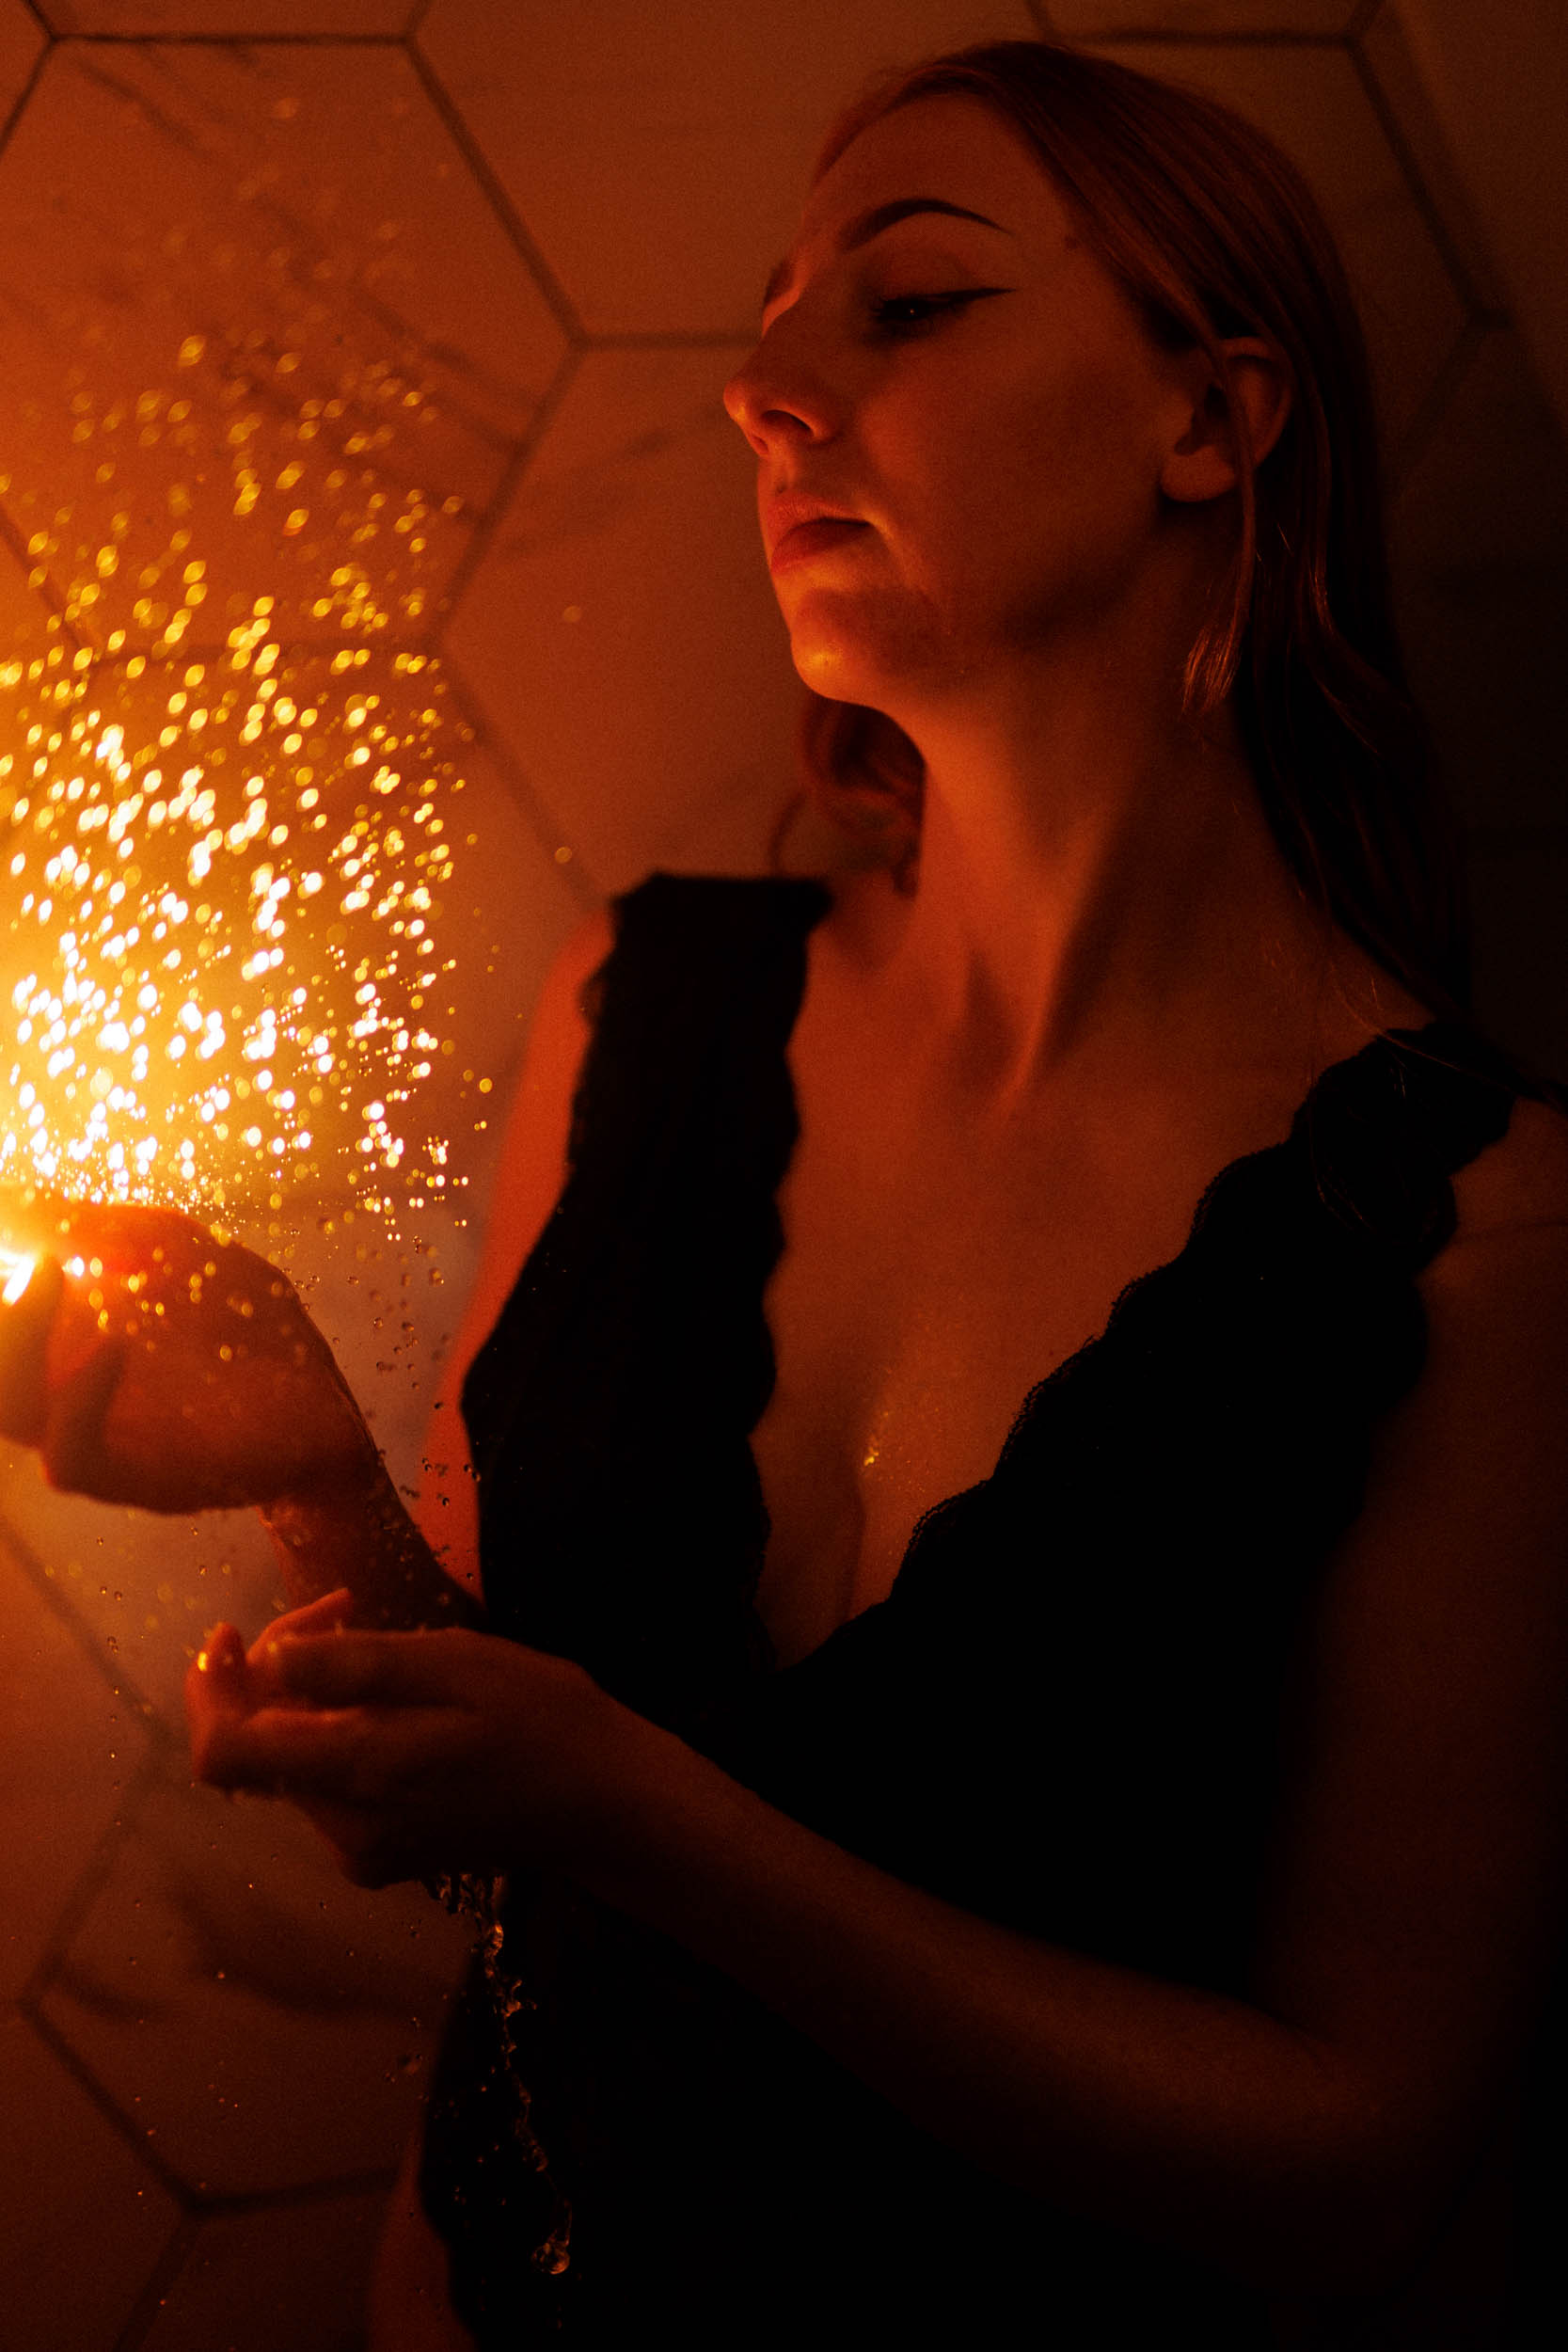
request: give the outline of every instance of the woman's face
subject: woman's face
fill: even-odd
[[[813,191],[794,250],[768,292],[759,346],[727,389],[726,405],[759,455],[758,502],[772,577],[801,677],[823,694],[902,713],[981,680],[1000,662],[1035,660],[1130,596],[1149,560],[1161,523],[1160,468],[1193,415],[1193,362],[1158,349],[1129,299],[1082,240],[1057,189],[1006,123],[975,100],[947,96],[914,102],[859,135]]]

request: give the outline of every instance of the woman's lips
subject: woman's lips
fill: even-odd
[[[769,568],[773,573],[816,555],[828,552],[844,544],[849,536],[870,528],[865,523],[850,518],[824,516],[800,522],[784,532],[775,544],[769,561]]]

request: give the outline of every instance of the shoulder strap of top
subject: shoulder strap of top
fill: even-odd
[[[612,1692],[666,1723],[686,1724],[706,1697],[759,1663],[751,1600],[768,1529],[748,1437],[770,1389],[773,1370],[762,1294],[783,1245],[775,1197],[798,1133],[786,1049],[803,992],[807,937],[832,901],[816,883],[657,876],[614,905],[615,946],[587,991],[594,1027],[575,1104],[567,1185],[463,1392],[480,1485],[483,1586],[496,1629],[580,1661]]]
[[[1335,1218],[1416,1273],[1452,1237],[1456,1217],[1451,1178],[1507,1131],[1515,1100],[1539,1092],[1495,1046],[1457,1022],[1434,1021],[1419,1029],[1394,1031],[1323,1073],[1297,1117],[1291,1143],[1307,1155],[1320,1200]]]

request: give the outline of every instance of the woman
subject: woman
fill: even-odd
[[[1448,2342],[1498,2306],[1500,2270],[1479,2230],[1561,1932],[1568,1506],[1568,1132],[1457,1019],[1464,968],[1386,612],[1359,345],[1330,247],[1290,167],[1221,109],[1039,43],[940,60],[880,93],[840,125],[727,405],[757,453],[763,535],[834,801],[880,818],[896,853],[835,883],[653,881],[571,946],[543,1000],[445,1421],[450,1481],[409,1525],[323,1349],[277,1278],[175,1222],[68,1216],[78,1245],[152,1272],[128,1341],[41,1274],[10,1314],[5,1417],[66,1485],[165,1507],[260,1499],[301,1606],[250,1652],[220,1629],[190,1678],[196,1758],[209,1780],[286,1792],[316,1817],[358,1878],[507,1872],[506,1942],[461,2012],[434,2092],[419,2185],[466,2337],[411,2230],[388,2270],[386,2341],[618,2343],[661,2321],[702,2345],[862,2338],[1140,2346],[1186,2321],[1207,2344]],[[243,1308],[249,1352],[212,1360]]]

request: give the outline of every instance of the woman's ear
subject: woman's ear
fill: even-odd
[[[1244,415],[1253,467],[1260,463],[1277,440],[1291,408],[1291,393],[1278,356],[1261,340],[1236,338],[1223,343],[1230,370],[1230,403],[1201,352],[1191,355],[1195,363],[1201,362],[1201,374],[1195,374],[1195,399],[1185,429],[1168,451],[1161,469],[1161,488],[1167,497],[1180,502],[1199,502],[1216,498],[1237,486],[1242,460],[1230,407],[1233,403]]]

